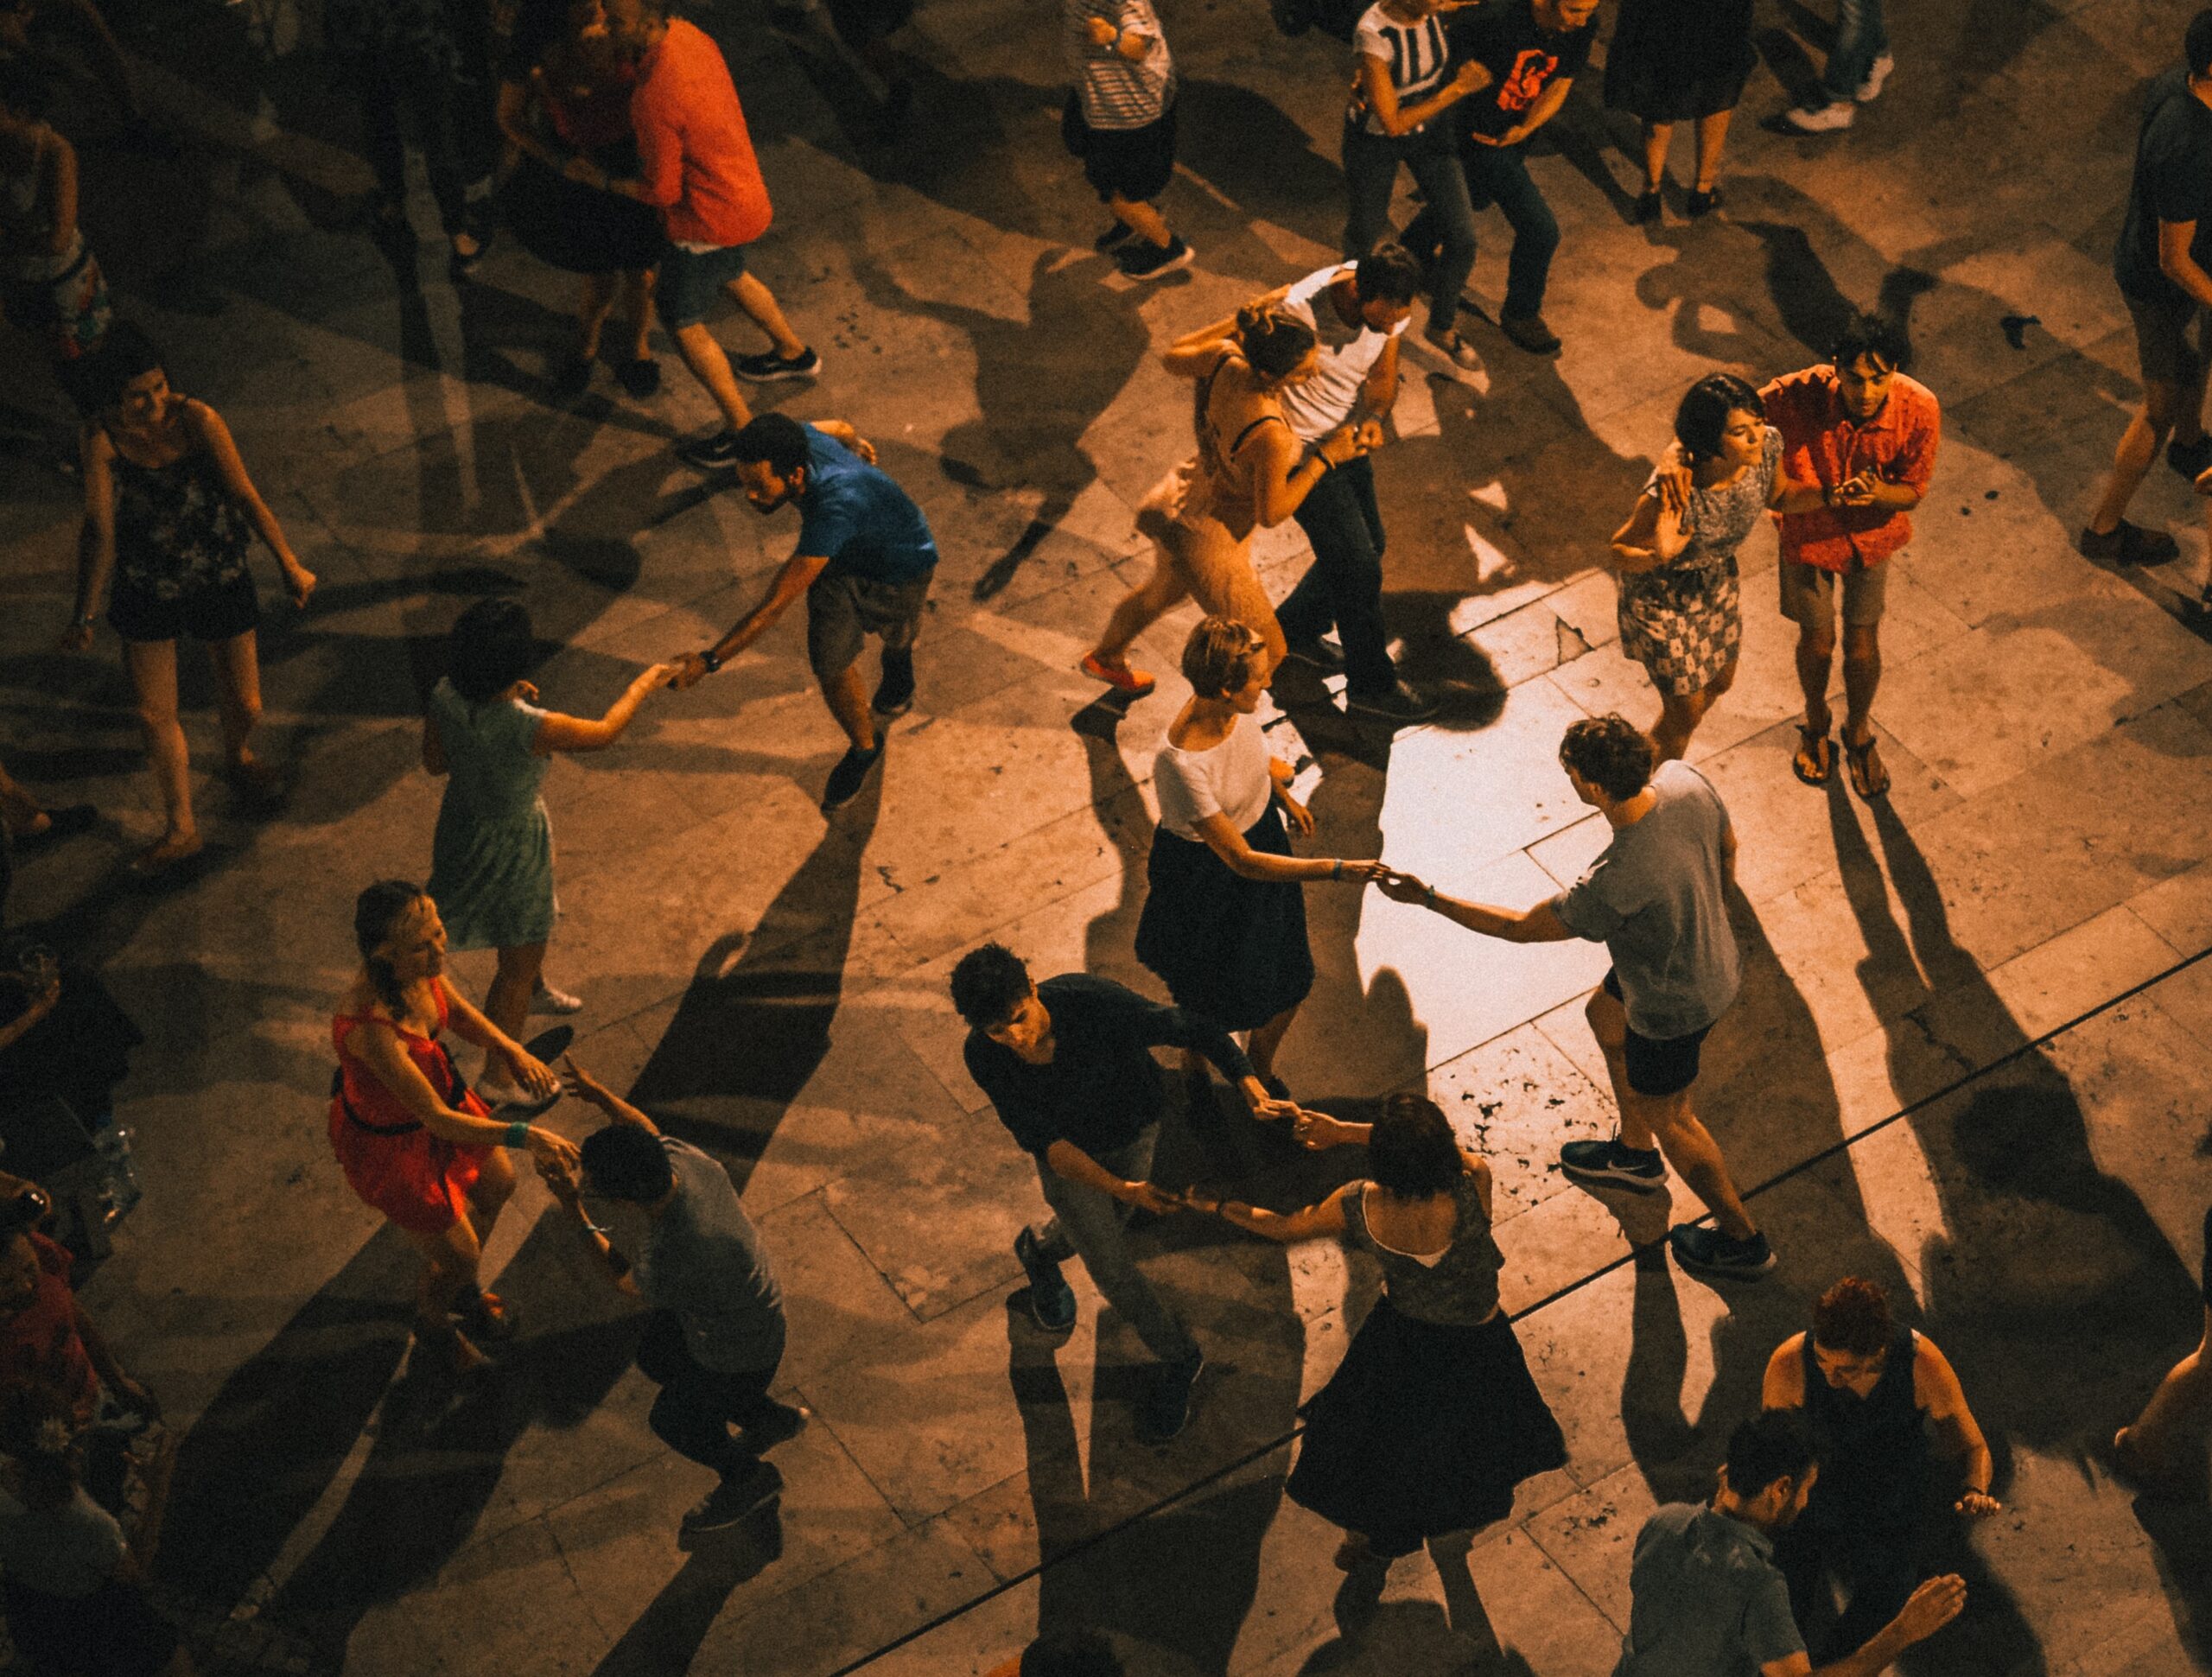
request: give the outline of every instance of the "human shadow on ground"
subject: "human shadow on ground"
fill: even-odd
[[[663,1677],[688,1671],[732,1591],[780,1558],[783,1547],[780,1505],[771,1504],[739,1527],[696,1548],[594,1667],[591,1677]]]
[[[1314,1648],[1298,1667],[1298,1677],[1400,1677],[1401,1674],[1481,1672],[1484,1677],[1535,1677],[1534,1668],[1518,1650],[1502,1648],[1466,1567],[1464,1548],[1435,1557],[1446,1598],[1443,1606],[1427,1600],[1379,1601],[1376,1597],[1384,1580],[1374,1572],[1348,1576],[1331,1604],[1338,1636]],[[1478,1662],[1469,1663],[1471,1648]]]

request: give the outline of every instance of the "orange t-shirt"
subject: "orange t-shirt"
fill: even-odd
[[[661,208],[671,240],[718,248],[743,245],[758,238],[770,226],[772,209],[728,66],[718,45],[697,27],[682,19],[670,19],[664,36],[641,61],[630,108],[648,201]]]

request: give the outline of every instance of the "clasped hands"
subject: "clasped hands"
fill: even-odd
[[[1264,1121],[1289,1121],[1296,1140],[1310,1151],[1322,1151],[1361,1139],[1363,1128],[1347,1124],[1325,1113],[1306,1109],[1294,1102],[1271,1099],[1252,1102],[1254,1115]],[[1179,1191],[1167,1189],[1148,1181],[1129,1180],[1117,1185],[1114,1196],[1135,1208],[1164,1216],[1181,1210],[1217,1216],[1224,1202],[1234,1197],[1193,1187]]]

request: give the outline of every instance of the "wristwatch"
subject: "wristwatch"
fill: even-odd
[[[713,648],[709,648],[700,655],[701,661],[708,673],[716,673],[722,666],[723,661]]]

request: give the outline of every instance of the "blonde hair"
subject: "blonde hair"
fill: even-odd
[[[1192,629],[1182,652],[1180,669],[1198,697],[1218,701],[1243,688],[1265,651],[1264,638],[1239,620],[1220,616],[1208,616]]]

